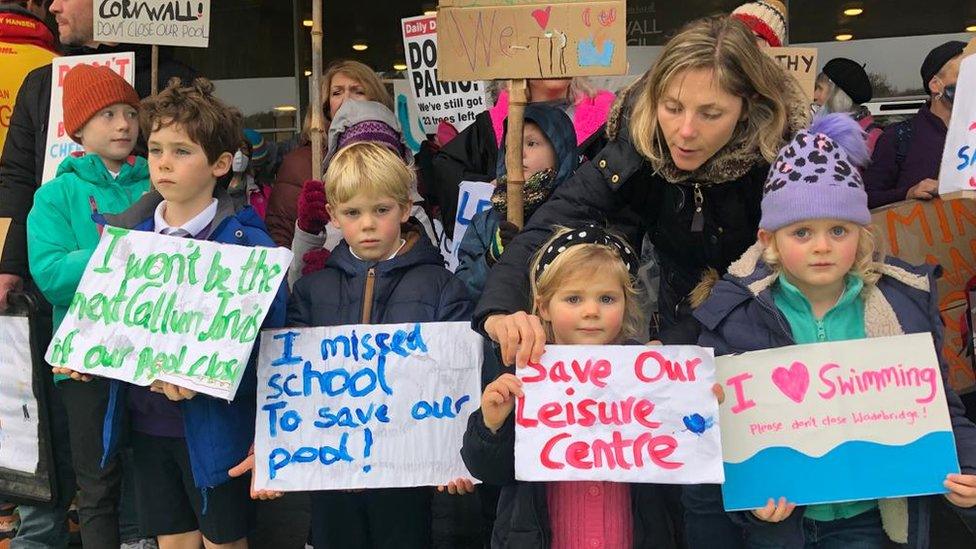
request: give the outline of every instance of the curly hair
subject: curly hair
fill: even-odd
[[[140,124],[143,134],[148,138],[151,133],[175,124],[185,131],[192,141],[202,147],[210,164],[214,163],[224,153],[233,154],[245,138],[243,130],[243,116],[237,108],[228,106],[215,95],[213,83],[205,78],[197,78],[189,85],[183,85],[179,78],[173,77],[169,82],[166,88],[157,94],[143,99],[140,111]]]

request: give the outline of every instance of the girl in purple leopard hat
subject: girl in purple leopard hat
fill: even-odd
[[[704,281],[695,292],[699,303],[694,315],[702,326],[699,345],[714,348],[716,356],[791,345],[915,333],[932,333],[936,349],[942,349],[943,327],[939,317],[935,281],[937,267],[910,265],[878,253],[860,169],[868,159],[862,130],[847,114],[830,114],[816,119],[809,130],[799,132],[782,150],[773,164],[764,187],[757,243],[732,265],[721,281]],[[884,548],[888,539],[912,547],[928,547],[929,499],[924,497],[847,501],[798,507],[779,494],[771,494],[765,508],[729,514],[742,528],[746,547],[819,548],[837,547]],[[976,522],[976,427],[965,417],[963,405],[946,380],[946,361],[939,358],[961,473],[948,475],[943,482],[950,505],[969,525]],[[891,475],[918,475],[917,464],[885,463]],[[717,514],[721,512],[719,486],[697,486],[697,490],[714,490]],[[860,480],[852,477],[846,485],[857,486]]]

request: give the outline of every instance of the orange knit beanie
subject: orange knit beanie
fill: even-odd
[[[76,142],[80,142],[75,136],[93,116],[101,110],[114,104],[123,103],[138,109],[140,98],[133,87],[114,71],[105,66],[95,66],[83,64],[74,67],[65,75],[63,83],[63,111],[65,132]]]

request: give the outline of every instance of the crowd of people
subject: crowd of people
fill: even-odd
[[[160,93],[150,94],[149,48],[95,42],[90,0],[0,0],[0,41],[38,48],[24,74],[0,155],[0,217],[12,220],[0,259],[0,311],[20,292],[40,299],[31,337],[43,350],[64,318],[105,225],[211,242],[291,248],[295,257],[264,321],[263,328],[467,320],[485,337],[480,408],[470,416],[459,451],[472,478],[444,479],[443,486],[281,494],[251,488],[255,418],[255,354],[232,403],[159,381],[145,388],[59,365],[45,379],[55,501],[49,504],[0,502],[0,536],[10,537],[12,549],[67,548],[69,515],[76,513],[84,548],[129,548],[354,547],[640,548],[885,547],[888,543],[927,548],[933,496],[796,506],[782,497],[750,512],[725,512],[719,486],[516,481],[513,408],[523,389],[514,369],[539,360],[547,345],[702,345],[719,355],[809,343],[924,332],[942,342],[934,270],[882,255],[868,209],[903,200],[937,198],[938,173],[966,43],[950,41],[929,52],[919,70],[928,99],[915,117],[881,128],[864,105],[874,94],[863,64],[842,57],[824,62],[812,100],[762,48],[788,45],[786,10],[779,0],[750,1],[734,11],[689,22],[670,39],[648,71],[620,92],[595,89],[586,78],[529,80],[522,138],[524,228],[507,222],[506,90],[462,132],[443,121],[416,155],[406,146],[387,90],[371,68],[352,60],[330,64],[320,85],[328,136],[323,145],[323,181],[313,180],[308,118],[299,145],[278,159],[260,133],[245,129],[240,111],[216,97],[212,83],[162,50],[159,62]],[[64,131],[84,150],[63,160],[51,181],[42,176],[55,40],[43,21],[53,14],[63,55],[135,52],[134,86],[108,68],[79,64],[63,78]],[[946,476],[944,502],[976,532],[976,431],[959,397],[944,383],[961,473]],[[456,272],[447,271],[441,249],[452,238],[461,181],[492,182],[491,208],[476,215],[459,243]],[[650,255],[659,273],[654,304],[643,299],[639,271]]]

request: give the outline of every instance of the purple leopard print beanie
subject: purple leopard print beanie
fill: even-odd
[[[771,168],[764,187],[759,228],[771,231],[805,220],[818,219],[837,219],[867,226],[871,220],[866,194],[860,171],[869,159],[863,132],[858,123],[847,114],[835,113],[815,118],[809,129],[798,132],[788,144],[781,149]]]

